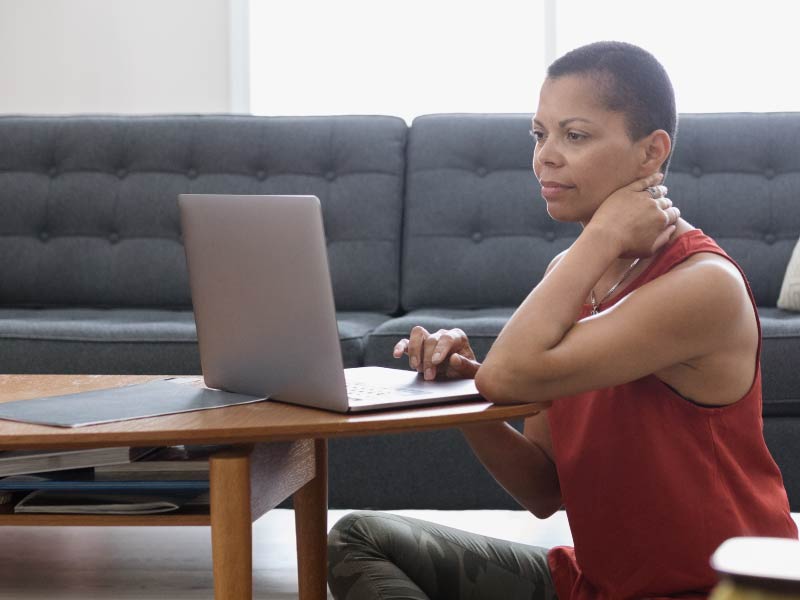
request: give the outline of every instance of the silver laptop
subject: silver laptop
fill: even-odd
[[[207,195],[185,194],[178,196],[204,381],[208,387],[341,412],[389,408],[480,398],[473,380],[426,381],[415,371],[374,367],[344,369],[342,360],[320,203],[316,196]]]

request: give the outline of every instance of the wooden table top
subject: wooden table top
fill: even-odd
[[[446,428],[472,423],[523,418],[535,414],[538,409],[535,405],[494,405],[487,402],[470,402],[353,414],[343,414],[271,401],[74,428],[67,428],[20,423],[0,419],[0,449],[32,449],[181,444],[188,443],[213,443],[236,444],[304,438],[322,438],[404,432]],[[0,402],[58,395],[146,382],[165,377],[146,375],[0,375]]]

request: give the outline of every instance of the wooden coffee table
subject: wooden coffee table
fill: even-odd
[[[472,423],[523,418],[537,412],[534,405],[498,406],[483,402],[475,402],[347,415],[274,402],[266,402],[69,429],[0,420],[0,449],[64,449],[97,447],[196,444],[229,444],[234,447],[210,457],[210,509],[206,511],[133,516],[38,514],[0,514],[0,525],[147,525],[211,525],[215,599],[237,600],[252,598],[252,522],[287,498],[293,496],[297,538],[299,599],[326,599],[327,477],[327,438],[437,429]],[[154,376],[74,375],[0,375],[0,402],[64,394],[145,382],[162,377]]]

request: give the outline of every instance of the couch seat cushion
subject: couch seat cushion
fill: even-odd
[[[368,337],[364,364],[398,368],[407,367],[407,360],[402,364],[392,356],[393,348],[400,339],[407,337],[414,326],[419,325],[432,332],[442,329],[461,328],[468,336],[478,359],[482,361],[490,347],[502,328],[513,313],[515,308],[499,308],[467,309],[420,309],[412,311],[401,317],[388,320],[376,328]]]
[[[800,314],[771,307],[760,307],[759,311],[763,335],[762,360],[764,411],[764,416],[800,416],[800,370],[798,370],[798,358],[800,354]]]
[[[71,308],[43,309],[8,308],[0,310],[0,339],[28,339],[56,341],[105,342],[196,342],[196,334],[192,310],[130,309],[123,308],[111,309]]]
[[[0,371],[7,373],[44,373],[67,374],[73,373],[134,374],[196,374],[201,372],[192,310],[68,308],[2,308],[0,312]]]
[[[201,373],[193,313],[189,310],[135,309],[48,308],[44,309],[0,308],[0,373],[91,373],[194,374]],[[365,334],[390,317],[374,313],[354,312],[339,312],[337,318],[345,367],[359,366],[362,362]]]
[[[364,312],[349,312],[339,311],[337,315],[337,321],[343,357],[344,367],[349,368],[364,365],[364,354],[367,335],[377,327],[389,320],[389,316],[376,313]]]

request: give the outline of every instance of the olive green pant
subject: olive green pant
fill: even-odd
[[[331,530],[328,540],[328,581],[335,600],[397,599],[474,600],[503,599],[552,600],[556,598],[546,558],[546,549],[474,534],[420,520],[372,511],[360,511],[347,514]]]

